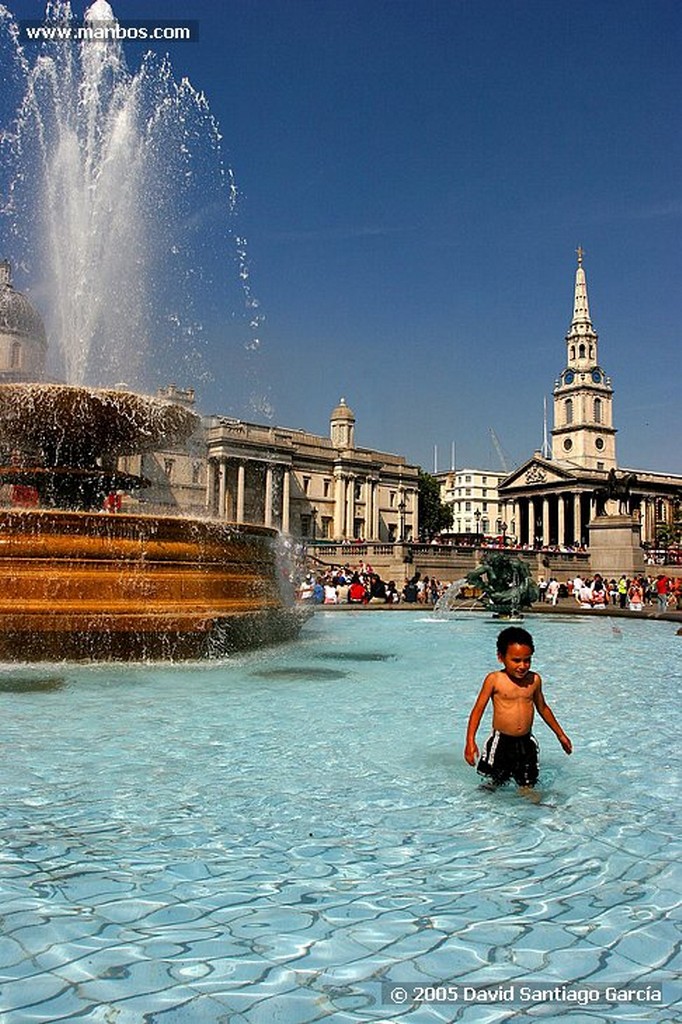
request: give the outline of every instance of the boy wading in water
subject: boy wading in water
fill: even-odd
[[[478,772],[488,776],[493,786],[498,786],[513,778],[520,787],[530,789],[536,785],[538,777],[538,745],[531,732],[535,709],[555,734],[566,754],[572,753],[572,745],[544,698],[541,677],[530,668],[534,647],[532,637],[525,629],[510,627],[500,633],[497,642],[497,657],[503,668],[486,676],[469,718],[464,756],[469,765],[475,766],[479,751],[475,741],[476,733],[489,699],[493,702],[493,732],[487,741],[477,766]]]

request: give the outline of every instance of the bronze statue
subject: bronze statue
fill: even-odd
[[[625,473],[619,479],[615,468],[611,468],[608,474],[605,487],[595,490],[594,494],[596,505],[596,513],[598,517],[607,515],[606,506],[606,501],[610,499],[618,501],[618,514],[632,514],[632,488],[637,482],[637,477],[635,473]]]
[[[533,582],[528,564],[519,558],[506,553],[485,553],[479,566],[467,574],[465,581],[483,590],[482,599],[495,615],[505,617],[516,617],[524,608],[529,608],[538,597],[538,590]]]

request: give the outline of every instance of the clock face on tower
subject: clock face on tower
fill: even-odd
[[[594,370],[592,373],[592,378],[595,383],[601,383],[601,374],[598,370]]]
[[[565,372],[564,377],[564,384],[571,384],[574,380],[574,373],[570,370]]]

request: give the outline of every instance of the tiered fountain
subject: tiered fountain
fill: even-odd
[[[109,494],[145,485],[143,480],[115,470],[116,456],[184,440],[195,427],[195,415],[182,407],[133,393],[46,384],[0,384],[0,440],[11,457],[0,469],[0,481],[31,507],[0,510],[0,660],[185,658],[225,653],[234,648],[283,639],[296,634],[301,621],[285,600],[278,564],[276,532],[265,528],[169,516],[161,517],[101,511]]]
[[[118,42],[46,46],[35,60],[18,50],[12,68],[23,94],[12,129],[0,133],[4,168],[14,168],[3,189],[12,248],[40,285],[47,314],[52,361],[47,374],[68,384],[32,382],[41,374],[6,372],[0,390],[0,481],[8,507],[0,513],[0,659],[188,658],[283,638],[296,633],[300,621],[284,598],[277,558],[278,533],[264,527],[167,516],[132,515],[116,509],[115,494],[144,486],[145,480],[118,471],[118,457],[184,442],[196,426],[197,416],[183,407],[112,385],[140,365],[149,335],[160,331],[172,349],[172,332],[188,327],[183,343],[196,331],[196,316],[182,284],[195,278],[195,262],[208,237],[220,249],[230,232],[218,224],[217,203],[222,202],[227,218],[235,196],[232,181],[220,158],[219,134],[204,100],[185,80],[177,84],[167,63],[148,54],[136,74],[128,71]],[[105,0],[96,0],[85,16],[101,25],[115,17]],[[59,20],[71,18],[69,4],[52,3],[52,16]],[[244,296],[251,327],[258,326],[247,287]],[[2,343],[10,348],[15,324],[6,323]],[[16,298],[4,263],[6,296]],[[201,222],[200,210],[210,209],[210,226]],[[10,26],[9,45],[17,42]],[[208,180],[218,182],[210,195]],[[166,351],[159,361],[171,363]]]

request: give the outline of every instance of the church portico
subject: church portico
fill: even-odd
[[[290,463],[278,462],[262,458],[246,457],[242,455],[219,455],[209,457],[207,461],[207,481],[206,508],[210,516],[238,523],[261,524],[286,531],[286,526],[291,468]]]
[[[592,517],[594,508],[594,498],[590,491],[566,488],[559,491],[535,491],[531,493],[517,493],[515,498],[517,530],[515,536],[518,543],[527,547],[557,547],[570,550],[585,545],[587,541],[585,527]],[[505,493],[510,494],[512,485],[505,482]]]

